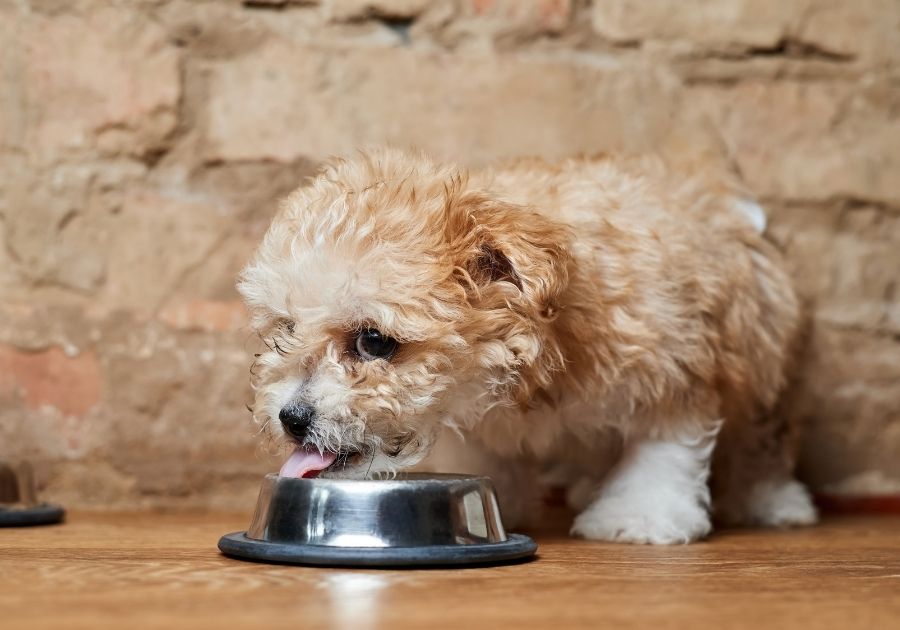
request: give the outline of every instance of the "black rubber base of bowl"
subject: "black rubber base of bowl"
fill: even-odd
[[[506,542],[459,545],[443,545],[416,547],[335,547],[316,545],[280,544],[248,538],[243,531],[224,535],[219,541],[218,547],[224,554],[240,559],[264,562],[325,566],[389,567],[418,566],[454,566],[480,564],[496,564],[518,561],[531,557],[537,551],[537,544],[529,537],[517,534],[510,534]]]
[[[44,504],[33,507],[17,509],[12,509],[0,508],[0,527],[15,527],[53,524],[61,522],[64,518],[65,512],[63,508],[55,505]]]

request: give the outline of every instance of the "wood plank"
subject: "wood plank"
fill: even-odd
[[[64,526],[0,530],[0,628],[214,628],[491,628],[609,627],[614,628],[795,628],[805,630],[835,628],[900,629],[900,517],[833,517],[817,528],[792,531],[735,530],[723,532],[700,544],[675,547],[624,546],[567,539],[561,518],[545,530],[533,532],[541,545],[538,560],[522,565],[456,570],[370,570],[324,569],[246,563],[221,556],[214,545],[221,534],[246,527],[245,515],[207,514],[74,513]]]

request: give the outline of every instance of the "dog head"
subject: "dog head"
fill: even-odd
[[[531,209],[507,203],[475,185],[464,172],[452,167],[437,166],[422,156],[395,151],[378,151],[331,163],[310,183],[286,198],[254,257],[241,274],[239,288],[250,310],[252,324],[267,345],[252,368],[255,392],[254,417],[273,439],[296,449],[282,473],[297,477],[324,470],[331,476],[359,476],[404,468],[423,458],[441,425],[470,427],[493,405],[525,404],[561,367],[561,356],[552,336],[552,325],[568,276],[567,231]]]

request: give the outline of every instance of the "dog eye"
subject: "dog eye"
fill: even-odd
[[[368,361],[379,359],[389,359],[394,353],[399,345],[397,341],[375,329],[368,328],[359,332],[355,340],[355,351],[363,360]]]

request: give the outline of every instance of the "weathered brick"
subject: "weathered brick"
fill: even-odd
[[[162,306],[165,300],[178,289],[183,276],[204,262],[227,232],[230,208],[205,199],[193,199],[188,192],[163,194],[152,190],[137,190],[124,199],[121,209],[109,222],[109,229],[118,236],[110,241],[108,256],[108,264],[103,291],[104,303],[109,307],[148,313]]]
[[[27,285],[6,287],[0,302],[0,345],[8,345],[33,352],[39,352],[53,346],[62,347],[67,355],[77,355],[84,349],[92,347],[101,337],[101,324],[106,324],[92,312],[96,305],[92,303],[88,307],[76,296],[57,291],[36,291]]]
[[[857,58],[869,63],[900,58],[900,5],[892,0],[863,0],[855,2],[836,0],[732,0],[717,2],[702,0],[689,0],[674,4],[665,0],[604,0],[593,4],[593,26],[599,34],[616,42],[671,41],[687,44],[692,50],[731,51],[776,50],[789,44],[798,48],[797,53],[812,52],[850,60]]]
[[[707,2],[703,0],[689,0],[676,4],[662,0],[603,0],[593,4],[593,26],[598,33],[614,41],[631,42],[653,39],[689,41],[701,46],[725,47],[731,45],[750,47],[773,47],[782,38],[793,6],[798,3],[778,0],[731,0],[727,2]]]
[[[19,64],[16,46],[4,45],[0,47],[0,71],[3,77],[3,90],[0,90],[0,149],[15,145],[14,138],[15,128],[22,113],[19,98],[20,81],[17,70]],[[0,5],[0,42],[14,42],[14,26],[16,22],[16,14],[12,6]],[[0,157],[0,166],[2,166],[2,157]]]
[[[854,58],[868,64],[879,64],[900,59],[900,4],[894,0],[857,0],[850,2],[839,0],[806,0],[803,12],[792,24],[794,37],[802,44],[807,44],[827,54],[839,55],[850,59]]]
[[[10,163],[7,173],[11,175],[7,197],[8,202],[6,246],[20,275],[33,281],[55,281],[85,291],[94,288],[101,280],[104,266],[103,245],[101,232],[85,233],[80,229],[86,204],[89,174],[88,169],[59,167],[37,176],[22,162]],[[74,232],[78,233],[74,243],[68,239]],[[92,241],[92,247],[87,247],[87,241]]]
[[[5,172],[9,179],[6,196],[7,209],[0,212],[6,215],[6,234],[3,242],[12,259],[11,269],[16,275],[38,283],[53,283],[85,292],[94,291],[104,281],[110,237],[109,221],[114,209],[104,195],[109,188],[125,188],[143,174],[143,167],[132,162],[93,164],[88,163],[62,164],[37,173],[21,160],[9,160]]]
[[[163,308],[159,316],[161,320],[170,326],[182,330],[192,330],[210,332],[236,331],[246,327],[248,322],[246,310],[240,300],[224,301],[195,299],[190,301],[170,303]]]
[[[900,89],[863,82],[856,83],[751,81],[735,85],[694,88],[687,101],[708,114],[752,190],[761,195],[788,199],[825,200],[836,197],[848,197],[900,204],[900,134],[900,118],[896,114],[900,98]]]
[[[113,332],[115,343],[109,345],[105,359],[110,380],[108,402],[103,416],[96,421],[94,430],[104,435],[95,452],[118,470],[135,480],[135,493],[157,498],[159,502],[172,504],[180,496],[189,504],[191,498],[202,503],[216,500],[218,491],[197,490],[240,481],[242,493],[231,498],[219,496],[218,501],[240,509],[240,501],[252,500],[252,493],[267,468],[271,470],[276,464],[260,458],[256,447],[256,429],[245,406],[252,398],[249,383],[249,357],[246,335],[198,334],[171,331],[155,324],[136,329],[121,327]]]
[[[0,295],[5,294],[10,287],[15,287],[19,282],[19,276],[15,267],[15,262],[5,245],[7,241],[7,229],[5,221],[0,220]],[[2,211],[0,211],[0,216],[2,216]]]
[[[771,218],[771,232],[782,243],[795,270],[799,288],[814,305],[817,319],[834,326],[900,335],[900,300],[897,293],[898,271],[900,267],[900,217],[882,212],[876,207],[801,207],[775,208]]]
[[[91,351],[85,351],[71,357],[57,346],[39,352],[25,351],[11,346],[0,346],[0,394],[6,397],[20,397],[28,408],[36,410],[51,407],[66,416],[82,416],[99,404],[103,387],[101,370],[97,355]]]
[[[498,43],[512,44],[544,35],[554,35],[562,32],[570,25],[573,15],[572,0],[538,0],[530,2],[521,2],[517,0],[461,0],[456,2],[435,3],[423,18],[422,29],[429,31],[441,42],[452,47],[463,45],[469,48],[489,48]]]
[[[241,508],[251,505],[261,474],[278,463],[258,458],[256,429],[243,405],[250,400],[248,369],[256,343],[234,289],[234,277],[265,230],[279,196],[301,183],[322,157],[368,144],[414,145],[470,166],[529,153],[553,159],[599,150],[660,151],[675,161],[719,169],[725,155],[770,208],[771,234],[783,245],[804,293],[814,301],[816,329],[793,412],[808,421],[801,472],[814,486],[883,493],[900,489],[900,374],[900,297],[897,292],[900,243],[900,118],[900,4],[893,0],[723,0],[719,2],[642,0],[534,0],[257,0],[242,2],[53,0],[0,2],[0,201],[0,458],[32,459],[49,497],[73,506],[209,506]]]
[[[98,149],[105,153],[140,154],[158,145],[175,127],[180,88],[178,53],[166,40],[165,33],[137,10],[124,8],[103,9],[79,18],[65,13],[49,16],[33,13],[22,19],[18,41],[24,52],[23,84],[25,95],[25,109],[28,113],[26,144],[29,154],[43,160],[51,160],[70,150]]]
[[[806,427],[801,452],[801,473],[817,488],[827,487],[857,476],[856,492],[877,493],[890,491],[900,479],[900,392],[900,343],[890,337],[820,325],[816,330],[808,359],[804,366],[800,395],[791,411],[802,418]],[[881,471],[868,478],[868,485],[861,485],[860,473]]]
[[[373,16],[397,19],[411,19],[420,14],[434,0],[321,0],[322,10],[328,19],[340,21],[365,19]]]
[[[673,77],[650,66],[611,63],[601,67],[511,56],[458,56],[402,49],[344,50],[341,55],[276,39],[250,56],[212,64],[206,156],[216,160],[294,160],[302,157],[320,159],[332,154],[350,152],[360,146],[383,143],[424,148],[437,155],[473,164],[527,153],[555,158],[606,149],[646,150],[660,146],[670,132],[678,98]],[[698,131],[696,144],[705,141]]]

